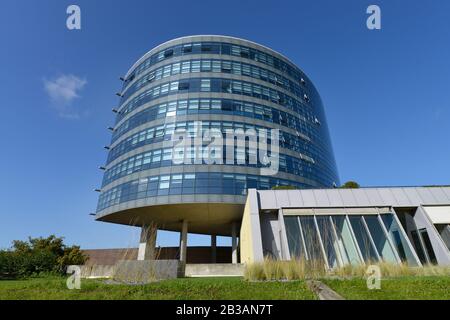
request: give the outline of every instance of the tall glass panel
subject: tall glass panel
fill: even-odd
[[[450,250],[450,225],[436,225],[436,227],[442,239],[446,245],[449,250]]]
[[[337,253],[339,252],[338,243],[333,231],[330,219],[330,216],[316,216],[317,223],[319,231],[327,258],[328,263],[330,268],[334,268],[338,267],[338,260]]]
[[[359,256],[357,246],[353,237],[351,233],[351,229],[349,225],[345,216],[340,215],[338,216],[332,216],[333,223],[335,227],[338,239],[338,244],[342,259],[344,265],[350,264],[355,265],[359,264],[362,262]]]
[[[401,230],[401,226],[399,226],[393,214],[382,214],[381,217],[390,237],[392,242],[396,247],[398,253],[402,261],[402,262],[406,262],[410,265],[417,266],[418,264],[409,245],[408,246],[408,241],[404,236]]]
[[[421,242],[418,231],[417,230],[413,230],[412,232],[411,230],[411,234],[416,252],[422,264],[427,264],[428,262],[424,252],[424,249]]]
[[[362,221],[362,215],[350,215],[349,218],[351,225],[359,246],[361,253],[364,258],[365,262],[374,262],[378,261],[378,257],[374,248],[371,242],[364,225]]]
[[[421,236],[427,253],[431,264],[437,264],[437,260],[427,231],[425,228],[419,230]]]
[[[304,258],[304,252],[300,229],[297,216],[285,216],[284,218],[285,224],[288,243],[289,248],[291,256],[291,259],[298,258]]]
[[[384,231],[383,230],[377,215],[367,215],[369,216],[364,216],[364,218],[371,234],[372,238],[379,253],[384,261],[389,262],[396,263],[398,262],[396,258],[395,254],[388,240]]]
[[[314,261],[318,263],[318,265],[323,266],[325,262],[321,249],[320,242],[316,229],[313,216],[301,216],[300,221],[304,237],[305,242],[305,246],[308,254],[308,259]]]

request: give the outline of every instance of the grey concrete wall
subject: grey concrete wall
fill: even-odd
[[[89,279],[102,278],[112,278],[114,274],[115,266],[113,265],[80,265],[79,267],[81,271],[81,278]]]
[[[214,276],[218,277],[223,276],[244,276],[244,268],[245,268],[243,264],[187,264],[185,268],[185,277],[210,277]]]
[[[171,279],[181,276],[183,271],[182,264],[177,260],[148,260],[138,261],[122,260],[117,263],[113,277],[113,280],[130,283],[146,283],[158,280]]]

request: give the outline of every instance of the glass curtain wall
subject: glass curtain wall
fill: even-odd
[[[303,258],[323,264],[331,269],[348,265],[353,265],[383,261],[393,263],[404,262],[412,266],[417,266],[419,262],[413,250],[400,225],[393,214],[380,214],[352,215],[343,214],[339,215],[313,215],[285,216],[285,221],[288,243],[292,258]]]

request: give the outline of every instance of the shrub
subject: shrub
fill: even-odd
[[[80,265],[85,263],[87,259],[78,246],[67,247],[63,242],[63,238],[59,238],[53,235],[46,238],[31,238],[27,241],[14,240],[11,250],[4,250],[0,251],[0,279],[11,279],[46,273],[61,273],[65,272],[67,266],[73,264]]]

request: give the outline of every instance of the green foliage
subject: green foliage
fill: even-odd
[[[30,238],[26,241],[14,240],[11,250],[0,250],[0,279],[11,279],[49,273],[64,273],[67,266],[73,264],[84,264],[87,259],[78,246],[67,247],[64,243],[62,239],[52,235],[46,238]]]
[[[347,189],[356,189],[360,188],[360,186],[357,182],[353,181],[348,181],[344,183],[340,188]]]
[[[297,189],[296,187],[289,185],[283,185],[279,186],[275,186],[270,189],[274,190],[293,190]]]
[[[15,278],[19,276],[19,272],[20,260],[15,256],[13,252],[7,251],[0,251],[0,280],[3,279],[10,279]]]
[[[79,246],[74,246],[70,247],[65,247],[62,255],[57,258],[57,264],[60,270],[65,270],[65,268],[69,265],[82,265],[86,262],[87,258],[82,252]]]

